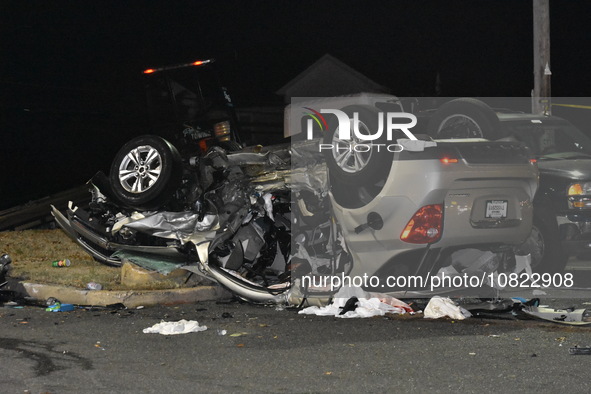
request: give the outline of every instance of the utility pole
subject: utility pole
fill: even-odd
[[[533,44],[534,50],[534,88],[532,92],[532,113],[537,114],[545,114],[549,115],[551,112],[551,91],[550,50],[550,30],[549,7],[549,0],[533,0],[533,34],[534,40]]]

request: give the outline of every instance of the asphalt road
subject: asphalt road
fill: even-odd
[[[80,310],[62,313],[46,312],[37,306],[20,309],[0,308],[0,391],[8,393],[55,393],[74,392],[97,393],[280,392],[539,392],[589,392],[591,388],[588,372],[591,368],[591,356],[573,356],[568,353],[569,347],[591,345],[591,328],[571,327],[536,321],[510,320],[510,314],[499,315],[500,319],[484,319],[475,317],[462,321],[424,319],[420,316],[382,317],[363,319],[346,319],[300,315],[296,311],[244,304],[208,302],[174,307],[153,307],[136,310]],[[177,321],[181,319],[194,320],[208,327],[207,331],[171,336],[146,334],[141,331],[161,321]],[[587,300],[561,300],[553,302],[581,304]],[[219,335],[218,330],[227,330],[227,335]]]

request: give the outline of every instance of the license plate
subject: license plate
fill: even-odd
[[[507,218],[507,212],[508,200],[490,200],[486,202],[486,211],[485,218],[492,218],[496,219],[501,218]]]

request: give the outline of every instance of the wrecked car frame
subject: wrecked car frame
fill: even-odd
[[[521,244],[532,235],[532,200],[537,188],[537,169],[524,145],[516,142],[475,139],[456,140],[408,139],[401,132],[394,139],[404,149],[394,152],[382,150],[348,154],[346,149],[354,149],[356,141],[339,139],[341,135],[373,134],[380,111],[400,113],[402,106],[395,96],[362,94],[358,96],[320,99],[293,104],[285,109],[287,135],[302,134],[301,126],[312,109],[339,108],[350,120],[335,127],[329,117],[324,131],[310,139],[292,137],[291,143],[262,148],[253,146],[234,153],[214,145],[205,152],[173,144],[159,136],[147,135],[136,137],[122,147],[114,159],[109,176],[99,173],[89,183],[92,199],[87,210],[71,206],[63,213],[54,208],[52,212],[61,228],[99,262],[117,266],[133,255],[176,262],[182,268],[215,280],[242,298],[253,302],[298,303],[311,298],[330,298],[339,288],[303,285],[305,277],[373,276],[379,283],[363,284],[364,289],[388,293],[411,289],[389,286],[382,280],[392,275],[434,275],[439,267],[447,265],[454,251],[469,248],[494,253],[495,269],[510,271],[515,267],[515,253],[528,254]],[[322,152],[319,146],[330,142],[335,149]],[[337,127],[347,127],[347,122],[351,133],[341,133]]]
[[[64,214],[54,208],[52,213],[63,230],[98,261],[120,266],[127,253],[152,256],[178,262],[183,268],[219,282],[241,298],[254,302],[271,303],[300,303],[304,299],[328,297],[339,289],[306,288],[301,285],[303,276],[420,274],[434,272],[454,251],[469,247],[493,251],[504,257],[499,261],[510,269],[513,247],[522,243],[531,231],[532,213],[531,200],[537,188],[537,169],[530,161],[527,150],[517,143],[477,140],[455,141],[420,141],[419,146],[393,154],[386,178],[356,189],[336,183],[331,177],[323,156],[317,153],[318,140],[292,143],[263,149],[229,153],[216,146],[202,157],[183,160],[182,174],[174,189],[163,188],[160,209],[144,209],[117,198],[107,177],[99,173],[88,183],[93,197],[88,210],[70,206]],[[501,201],[501,213],[491,211],[490,203]],[[400,291],[381,284],[379,292]],[[147,144],[145,135],[140,143]]]

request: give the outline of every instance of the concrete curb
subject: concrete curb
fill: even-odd
[[[230,292],[218,285],[200,286],[189,288],[161,290],[123,290],[119,291],[101,290],[86,290],[63,286],[39,284],[26,282],[20,282],[22,287],[19,292],[26,296],[43,301],[51,297],[57,298],[63,303],[82,305],[104,306],[112,304],[121,303],[128,307],[179,304],[228,299],[233,296]]]

